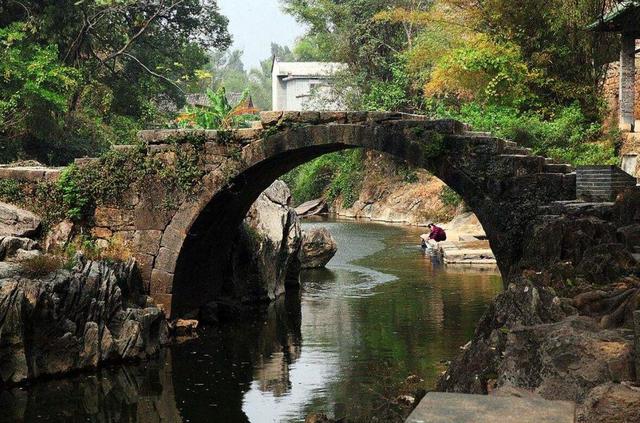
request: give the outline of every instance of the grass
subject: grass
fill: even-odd
[[[21,270],[24,275],[31,278],[43,277],[48,275],[63,268],[65,264],[65,262],[63,258],[59,256],[47,254],[47,255],[34,256],[21,262]]]

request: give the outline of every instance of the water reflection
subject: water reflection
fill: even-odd
[[[475,325],[487,304],[501,288],[500,277],[494,272],[481,272],[467,268],[446,268],[423,254],[418,245],[419,230],[392,226],[323,221],[337,239],[340,250],[327,269],[310,271],[302,274],[304,289],[302,293],[291,293],[265,309],[251,311],[245,322],[230,322],[221,329],[205,328],[197,340],[174,346],[156,361],[142,365],[107,369],[93,375],[81,375],[69,379],[39,383],[27,390],[17,389],[0,393],[0,421],[181,422],[276,422],[303,421],[308,412],[323,412],[339,418],[346,416],[367,421],[367,414],[376,409],[387,385],[416,373],[431,387],[443,366],[442,361],[452,358],[471,336]]]

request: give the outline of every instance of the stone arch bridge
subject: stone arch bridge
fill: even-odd
[[[511,142],[487,134],[468,131],[462,123],[452,120],[430,120],[423,116],[380,112],[263,112],[260,123],[253,128],[230,131],[164,130],[141,131],[140,136],[147,155],[171,165],[180,151],[198,145],[202,189],[183,197],[173,207],[160,207],[166,200],[161,180],[146,180],[123,195],[121,202],[96,207],[91,224],[94,236],[107,238],[121,234],[130,241],[130,246],[141,265],[143,275],[152,297],[176,315],[205,303],[219,294],[221,271],[227,261],[228,246],[253,202],[276,179],[297,166],[327,153],[354,148],[368,148],[389,154],[429,171],[458,193],[475,213],[484,227],[505,280],[514,275],[523,250],[522,238],[527,224],[539,213],[540,207],[554,201],[576,199],[576,177],[570,166],[553,162]]]

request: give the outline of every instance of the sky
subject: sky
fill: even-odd
[[[272,42],[291,47],[296,38],[304,34],[304,27],[295,21],[291,16],[284,14],[281,9],[279,0],[217,0],[223,14],[230,19],[229,30],[233,37],[234,43],[233,48],[243,50],[244,54],[243,59],[246,68],[259,67],[260,61],[269,57],[271,52],[270,47]]]

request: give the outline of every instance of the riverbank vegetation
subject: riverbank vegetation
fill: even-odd
[[[208,51],[226,49],[231,41],[227,28],[228,20],[220,14],[217,4],[214,0],[166,0],[150,2],[98,0],[14,1],[0,2],[0,79],[0,161],[5,162],[20,159],[35,159],[45,164],[61,165],[69,163],[74,157],[99,155],[112,144],[129,143],[134,139],[136,131],[144,127],[164,126],[184,104],[186,93],[203,91],[202,82],[207,76],[203,69],[209,62]]]
[[[618,132],[604,127],[606,109],[601,91],[607,62],[613,59],[610,37],[589,32],[585,28],[602,10],[604,0],[531,2],[450,0],[346,0],[341,2],[281,0],[282,8],[309,29],[291,49],[273,43],[271,54],[282,60],[345,62],[350,66],[337,77],[335,92],[350,109],[402,111],[464,121],[478,131],[488,131],[513,140],[541,154],[574,164],[617,163]],[[103,0],[69,1],[56,2],[10,1],[0,4],[0,47],[4,59],[0,65],[0,162],[33,159],[46,164],[65,165],[78,156],[97,156],[114,144],[132,143],[137,129],[168,126],[210,128],[248,126],[247,114],[271,107],[271,58],[266,58],[257,69],[244,69],[241,50],[228,50],[231,40],[227,30],[227,19],[220,14],[216,1],[170,0],[148,3]],[[349,152],[330,155],[309,163],[287,176],[297,202],[322,195],[332,200],[340,198],[346,206],[356,201],[364,175],[363,155]]]
[[[479,131],[487,131],[513,140],[537,153],[576,165],[617,163],[618,132],[603,125],[607,112],[602,93],[602,85],[607,62],[614,59],[609,37],[589,32],[584,28],[602,12],[603,0],[533,2],[448,0],[347,0],[339,3],[319,1],[284,0],[286,10],[310,28],[300,43],[319,60],[329,60],[349,63],[349,69],[340,75],[336,89],[352,109],[391,110],[428,114],[434,117],[459,119]],[[317,192],[323,167],[311,162],[297,172],[308,175],[294,182],[293,192]],[[334,182],[328,179],[325,190]]]

